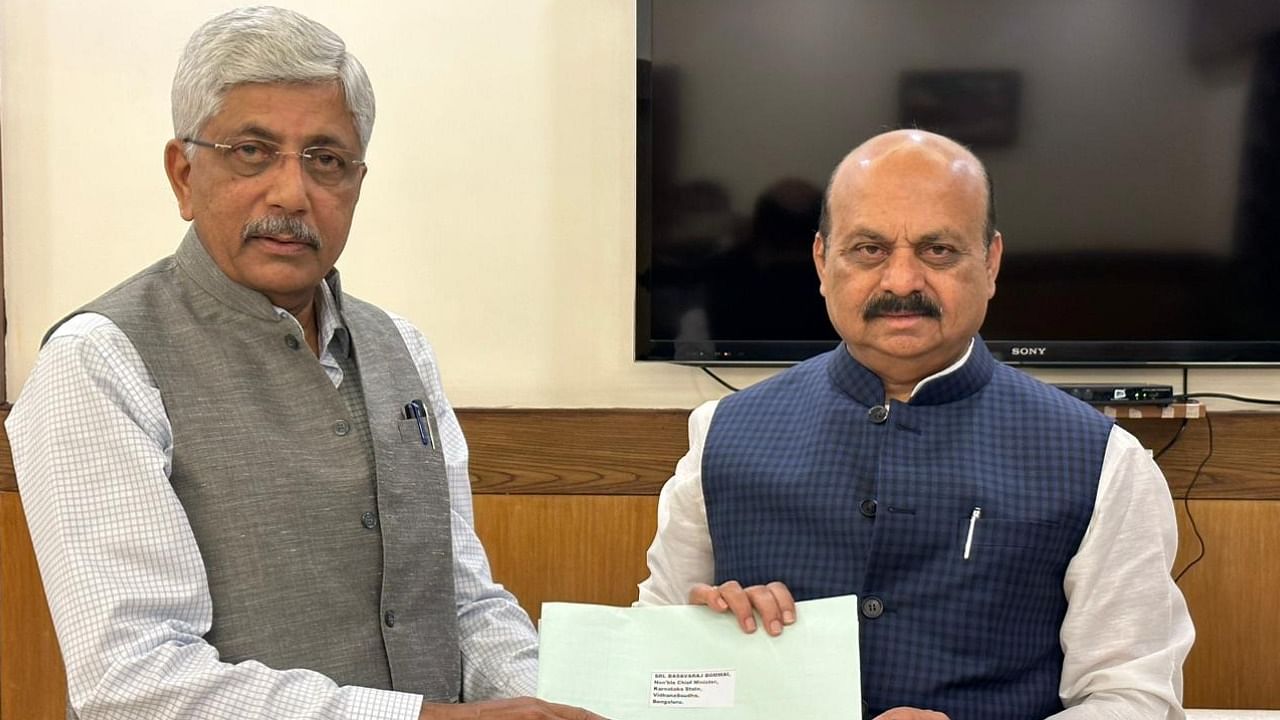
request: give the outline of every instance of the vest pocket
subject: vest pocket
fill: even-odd
[[[1033,521],[993,519],[983,517],[975,522],[972,540],[972,547],[1040,548],[1055,547],[1065,527],[1059,524],[1045,521]],[[964,526],[967,531],[969,521],[965,521]]]
[[[1048,521],[983,518],[975,522],[967,559],[963,543],[956,548],[954,567],[961,573],[957,578],[964,582],[994,583],[985,587],[987,591],[1005,591],[1016,587],[1023,601],[1036,598],[1035,602],[1050,602],[1051,597],[1061,597],[1061,574],[1075,549],[1069,540],[1072,534],[1068,525]],[[963,523],[966,534],[969,522]]]
[[[399,419],[397,425],[400,441],[405,444],[421,446],[425,452],[434,452],[438,453],[442,451],[440,445],[441,441],[435,423],[430,420],[430,416],[420,425],[416,419]],[[428,442],[424,443],[422,438],[424,431]]]

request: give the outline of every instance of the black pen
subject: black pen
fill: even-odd
[[[405,419],[415,419],[422,444],[429,447],[433,447],[429,430],[427,426],[426,413],[424,405],[420,399],[415,399],[405,405]]]

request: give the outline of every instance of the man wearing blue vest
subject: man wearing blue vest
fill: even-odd
[[[777,634],[797,619],[794,599],[858,594],[864,716],[884,720],[1181,719],[1181,666],[1195,635],[1184,600],[1169,574],[1176,549],[1176,528],[1169,490],[1157,466],[1135,438],[1083,403],[993,359],[977,335],[995,286],[1003,249],[986,170],[970,152],[947,138],[913,129],[875,136],[848,155],[832,174],[812,252],[828,314],[843,342],[839,347],[725,399],[696,408],[690,419],[691,446],[660,497],[658,533],[647,555],[651,576],[639,586],[642,604],[694,603],[736,615],[743,631]]]
[[[362,184],[375,102],[367,74],[335,33],[296,12],[261,6],[227,12],[196,30],[181,59],[173,84],[174,138],[165,145],[165,165],[182,217],[192,223],[175,254],[140,272],[54,327],[8,424],[16,470],[66,668],[71,717],[348,720],[459,718],[592,720],[590,712],[530,699],[536,687],[537,638],[513,596],[494,583],[473,525],[465,440],[443,392],[430,345],[411,324],[344,293],[334,266],[344,247]]]

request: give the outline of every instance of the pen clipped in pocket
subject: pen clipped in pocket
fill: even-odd
[[[402,417],[398,423],[399,436],[403,442],[418,442],[432,450],[440,450],[438,429],[435,420],[434,414],[426,404],[419,399],[415,399],[404,405]]]

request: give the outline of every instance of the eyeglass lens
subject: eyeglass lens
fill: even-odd
[[[243,176],[252,176],[262,173],[286,155],[295,155],[311,177],[322,184],[331,185],[340,183],[352,176],[357,163],[349,159],[339,151],[325,147],[309,147],[297,152],[283,152],[261,141],[240,141],[232,144],[223,151],[232,170]]]

